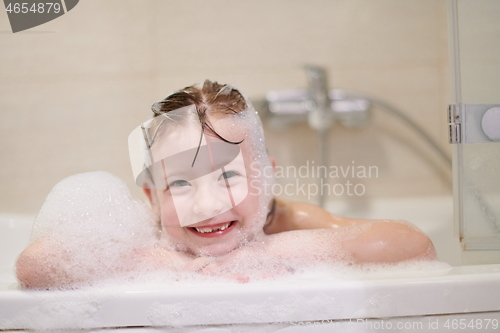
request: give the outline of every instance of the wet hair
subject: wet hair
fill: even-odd
[[[211,117],[223,116],[229,114],[235,114],[244,111],[248,106],[246,101],[242,94],[236,89],[230,85],[222,84],[209,80],[205,80],[202,84],[189,86],[177,91],[160,101],[153,104],[152,109],[155,117],[165,113],[179,109],[187,106],[194,105],[203,130],[207,130],[222,140],[226,142],[237,144],[242,142],[232,142],[225,139],[216,132],[210,122]]]

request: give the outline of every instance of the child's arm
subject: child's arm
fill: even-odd
[[[53,263],[54,252],[51,250],[52,246],[47,241],[39,240],[29,246],[18,256],[15,267],[16,275],[21,287],[29,289],[34,288],[47,289],[51,287],[57,287],[57,283],[62,280],[67,285],[77,281],[69,277],[62,266],[62,262],[57,263]]]
[[[298,230],[269,235],[263,241],[250,244],[216,259],[213,263],[206,266],[202,271],[208,274],[248,274],[249,278],[280,275],[284,272],[304,268],[310,265],[337,263],[352,264],[377,263],[395,263],[407,260],[436,260],[436,253],[432,243],[426,235],[409,225],[399,222],[373,222],[344,227],[326,229]]]
[[[150,270],[152,269],[178,271],[191,262],[192,258],[179,252],[170,251],[157,247],[150,247],[123,254],[123,260],[119,262],[95,262],[102,259],[102,255],[96,259],[96,255],[87,249],[80,248],[79,251],[88,251],[88,262],[81,262],[81,255],[76,259],[72,256],[71,252],[47,238],[36,241],[26,248],[18,257],[15,268],[17,278],[21,287],[25,289],[61,289],[76,288],[83,285],[91,285],[106,278],[110,278],[124,274],[140,267],[145,267]],[[98,270],[94,274],[91,272]]]

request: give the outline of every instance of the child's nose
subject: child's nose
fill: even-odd
[[[212,217],[222,212],[224,207],[224,203],[219,196],[220,194],[214,192],[208,187],[203,186],[203,187],[198,189],[194,198],[193,211],[195,214],[204,216],[208,217]]]

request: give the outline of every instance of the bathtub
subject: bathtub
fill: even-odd
[[[27,243],[34,216],[0,214],[0,330],[65,329],[83,329],[95,331],[112,329],[127,332],[277,332],[377,332],[381,331],[410,332],[461,331],[496,332],[500,330],[500,265],[460,266],[461,249],[453,232],[452,197],[425,197],[420,198],[381,199],[371,201],[369,209],[357,213],[359,217],[406,219],[415,224],[430,236],[436,247],[440,259],[452,266],[428,274],[404,275],[333,281],[312,277],[293,280],[238,284],[186,285],[147,287],[134,287],[127,291],[111,288],[88,291],[79,290],[60,292],[30,292],[19,290],[13,271],[14,259]],[[336,202],[328,208],[340,213],[348,208],[344,202]]]

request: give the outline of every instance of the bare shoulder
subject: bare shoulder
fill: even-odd
[[[318,206],[310,203],[280,199],[276,198],[276,202],[275,215],[273,220],[265,229],[266,234],[272,234],[285,231],[311,229],[315,229],[334,228],[371,222],[368,220],[346,218],[333,214]]]

